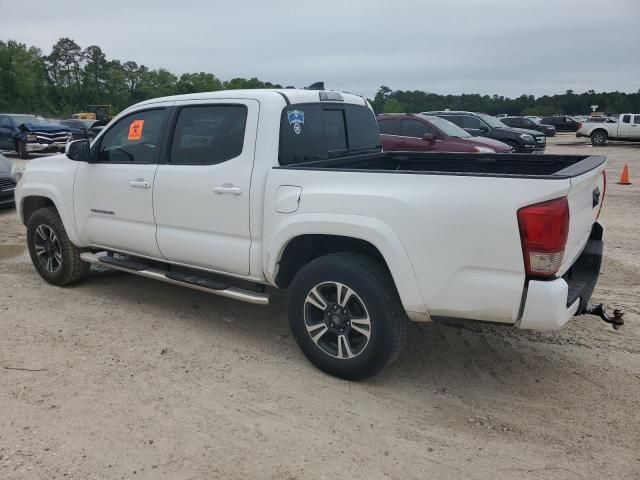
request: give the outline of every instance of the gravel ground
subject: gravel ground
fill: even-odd
[[[605,261],[594,299],[625,309],[627,325],[617,332],[593,316],[577,317],[562,331],[540,333],[486,325],[411,324],[408,348],[394,365],[367,382],[351,383],[325,376],[306,362],[287,330],[284,294],[278,294],[269,307],[253,306],[112,271],[95,271],[82,285],[61,289],[46,284],[37,276],[25,251],[24,229],[11,208],[0,213],[0,479],[249,478],[281,479],[324,478],[427,478],[522,479],[640,478],[640,174],[640,145],[618,144],[596,149],[568,134],[550,139],[548,153],[585,154],[599,152],[609,157],[607,194],[601,219],[606,227]],[[623,163],[630,163],[633,186],[616,185]]]

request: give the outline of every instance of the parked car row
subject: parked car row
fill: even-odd
[[[384,151],[427,151],[483,153],[508,153],[513,150],[509,145],[489,138],[474,136],[451,122],[436,116],[420,114],[384,114],[377,117],[383,145]]]
[[[33,115],[19,114],[0,114],[0,149],[9,150],[14,150],[19,153],[21,159],[28,158],[30,153],[63,152],[67,144],[73,137],[71,131],[65,126],[52,123],[44,118]]]
[[[21,159],[27,159],[31,153],[43,153],[62,152],[70,140],[87,139],[92,140],[106,124],[106,121],[69,119],[57,120],[49,120],[39,116],[27,114],[0,113],[0,150],[12,150],[18,153]]]

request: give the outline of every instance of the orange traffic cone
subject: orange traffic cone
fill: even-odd
[[[629,165],[625,164],[622,171],[619,181],[616,183],[623,185],[630,185],[631,183],[629,179],[629,173],[628,166]]]

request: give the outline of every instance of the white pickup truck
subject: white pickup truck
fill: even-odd
[[[589,137],[593,146],[600,146],[605,144],[609,140],[640,141],[640,114],[635,114],[627,113],[619,116],[617,122],[603,122],[605,123],[588,122],[580,123],[576,135],[578,137]]]
[[[604,156],[591,156],[382,152],[377,122],[369,104],[361,97],[329,91],[299,90],[238,90],[169,97],[146,101],[126,109],[105,128],[91,145],[84,139],[70,144],[65,155],[31,160],[18,181],[15,204],[27,229],[29,253],[39,274],[50,283],[64,286],[87,276],[91,262],[149,278],[258,304],[267,304],[271,288],[288,289],[288,315],[292,333],[308,359],[325,372],[348,379],[366,378],[395,359],[407,335],[407,320],[426,321],[448,318],[485,321],[533,329],[559,329],[576,314],[584,313],[599,274],[603,229],[597,221],[605,192]]]

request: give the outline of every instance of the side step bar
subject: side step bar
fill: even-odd
[[[173,273],[150,267],[138,262],[132,262],[127,260],[110,257],[105,254],[96,254],[88,252],[84,252],[79,256],[82,260],[89,263],[102,265],[110,268],[172,284],[181,286],[249,303],[261,305],[268,305],[269,301],[269,295],[216,282],[202,277],[177,275]]]

